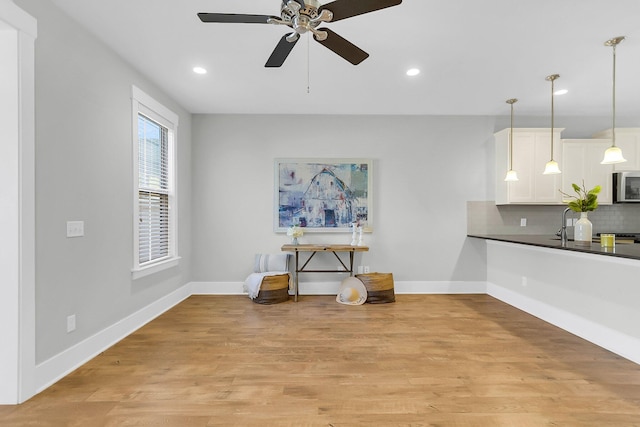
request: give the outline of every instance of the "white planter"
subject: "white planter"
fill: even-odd
[[[591,245],[592,239],[592,224],[589,220],[586,212],[581,212],[580,218],[575,224],[574,239],[576,245]]]

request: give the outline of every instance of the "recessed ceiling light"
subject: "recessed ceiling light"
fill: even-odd
[[[563,95],[568,93],[568,90],[566,89],[561,89],[556,91],[555,90],[554,95]]]
[[[193,68],[193,72],[195,72],[197,74],[206,74],[207,72],[207,70],[206,69],[202,67],[197,66]]]
[[[411,68],[406,72],[407,76],[417,76],[420,72],[420,70],[416,68]]]

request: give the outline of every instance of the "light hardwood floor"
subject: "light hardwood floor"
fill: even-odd
[[[395,304],[352,306],[338,305],[331,296],[302,296],[299,301],[267,306],[255,304],[243,296],[192,296],[24,404],[0,407],[0,426],[6,426],[406,426],[640,426],[640,366],[600,348],[485,295],[398,295]]]

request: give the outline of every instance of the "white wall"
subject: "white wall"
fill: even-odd
[[[466,239],[466,201],[491,198],[487,174],[493,142],[494,119],[483,117],[325,116],[271,115],[267,116],[197,115],[193,117],[193,228],[193,280],[215,282],[242,281],[251,270],[253,253],[278,252],[288,237],[273,232],[274,157],[348,158],[362,157],[374,159],[374,232],[364,238],[370,249],[357,263],[370,266],[372,271],[393,272],[395,281],[485,281],[484,258],[478,242]],[[308,234],[301,238],[303,242],[337,241],[347,243],[351,240],[349,234]],[[320,280],[315,277],[301,275],[301,280]]]
[[[149,81],[50,3],[37,0],[17,0],[17,4],[37,19],[39,34],[35,47],[36,55],[36,173],[36,362],[40,364],[171,293],[189,281],[190,264],[191,148],[191,116]],[[133,241],[132,237],[133,205],[131,119],[131,84],[134,84],[181,116],[178,133],[179,249],[182,259],[180,267],[134,281],[131,277]],[[85,237],[66,239],[66,223],[69,219],[85,221]],[[71,313],[77,316],[77,330],[66,333],[66,319]]]

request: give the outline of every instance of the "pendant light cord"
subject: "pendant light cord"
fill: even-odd
[[[515,99],[511,99],[508,101],[511,105],[511,132],[509,132],[509,170],[513,170],[513,103],[516,102]]]
[[[616,125],[616,44],[613,44],[613,71],[612,94],[612,146],[615,147],[616,145],[615,131]]]
[[[510,129],[508,143],[508,154],[509,162],[507,174],[504,181],[516,181],[518,180],[516,172],[513,169],[513,127],[514,109],[513,104],[518,101],[515,97],[510,99],[506,100],[506,103],[510,104]]]
[[[511,112],[510,130],[509,141],[509,169],[513,171],[513,107],[514,109],[513,104],[515,101],[511,100],[510,104]]]
[[[553,161],[554,141],[554,82],[555,78],[552,78],[551,81],[551,159],[549,160]]]
[[[554,84],[556,79],[561,76],[557,74],[546,76],[546,80],[551,82],[551,135],[550,133],[551,141],[551,153],[550,160],[545,167],[544,175],[552,174],[556,174],[561,173],[558,167],[557,163],[554,159],[554,121],[555,117],[554,104]]]

